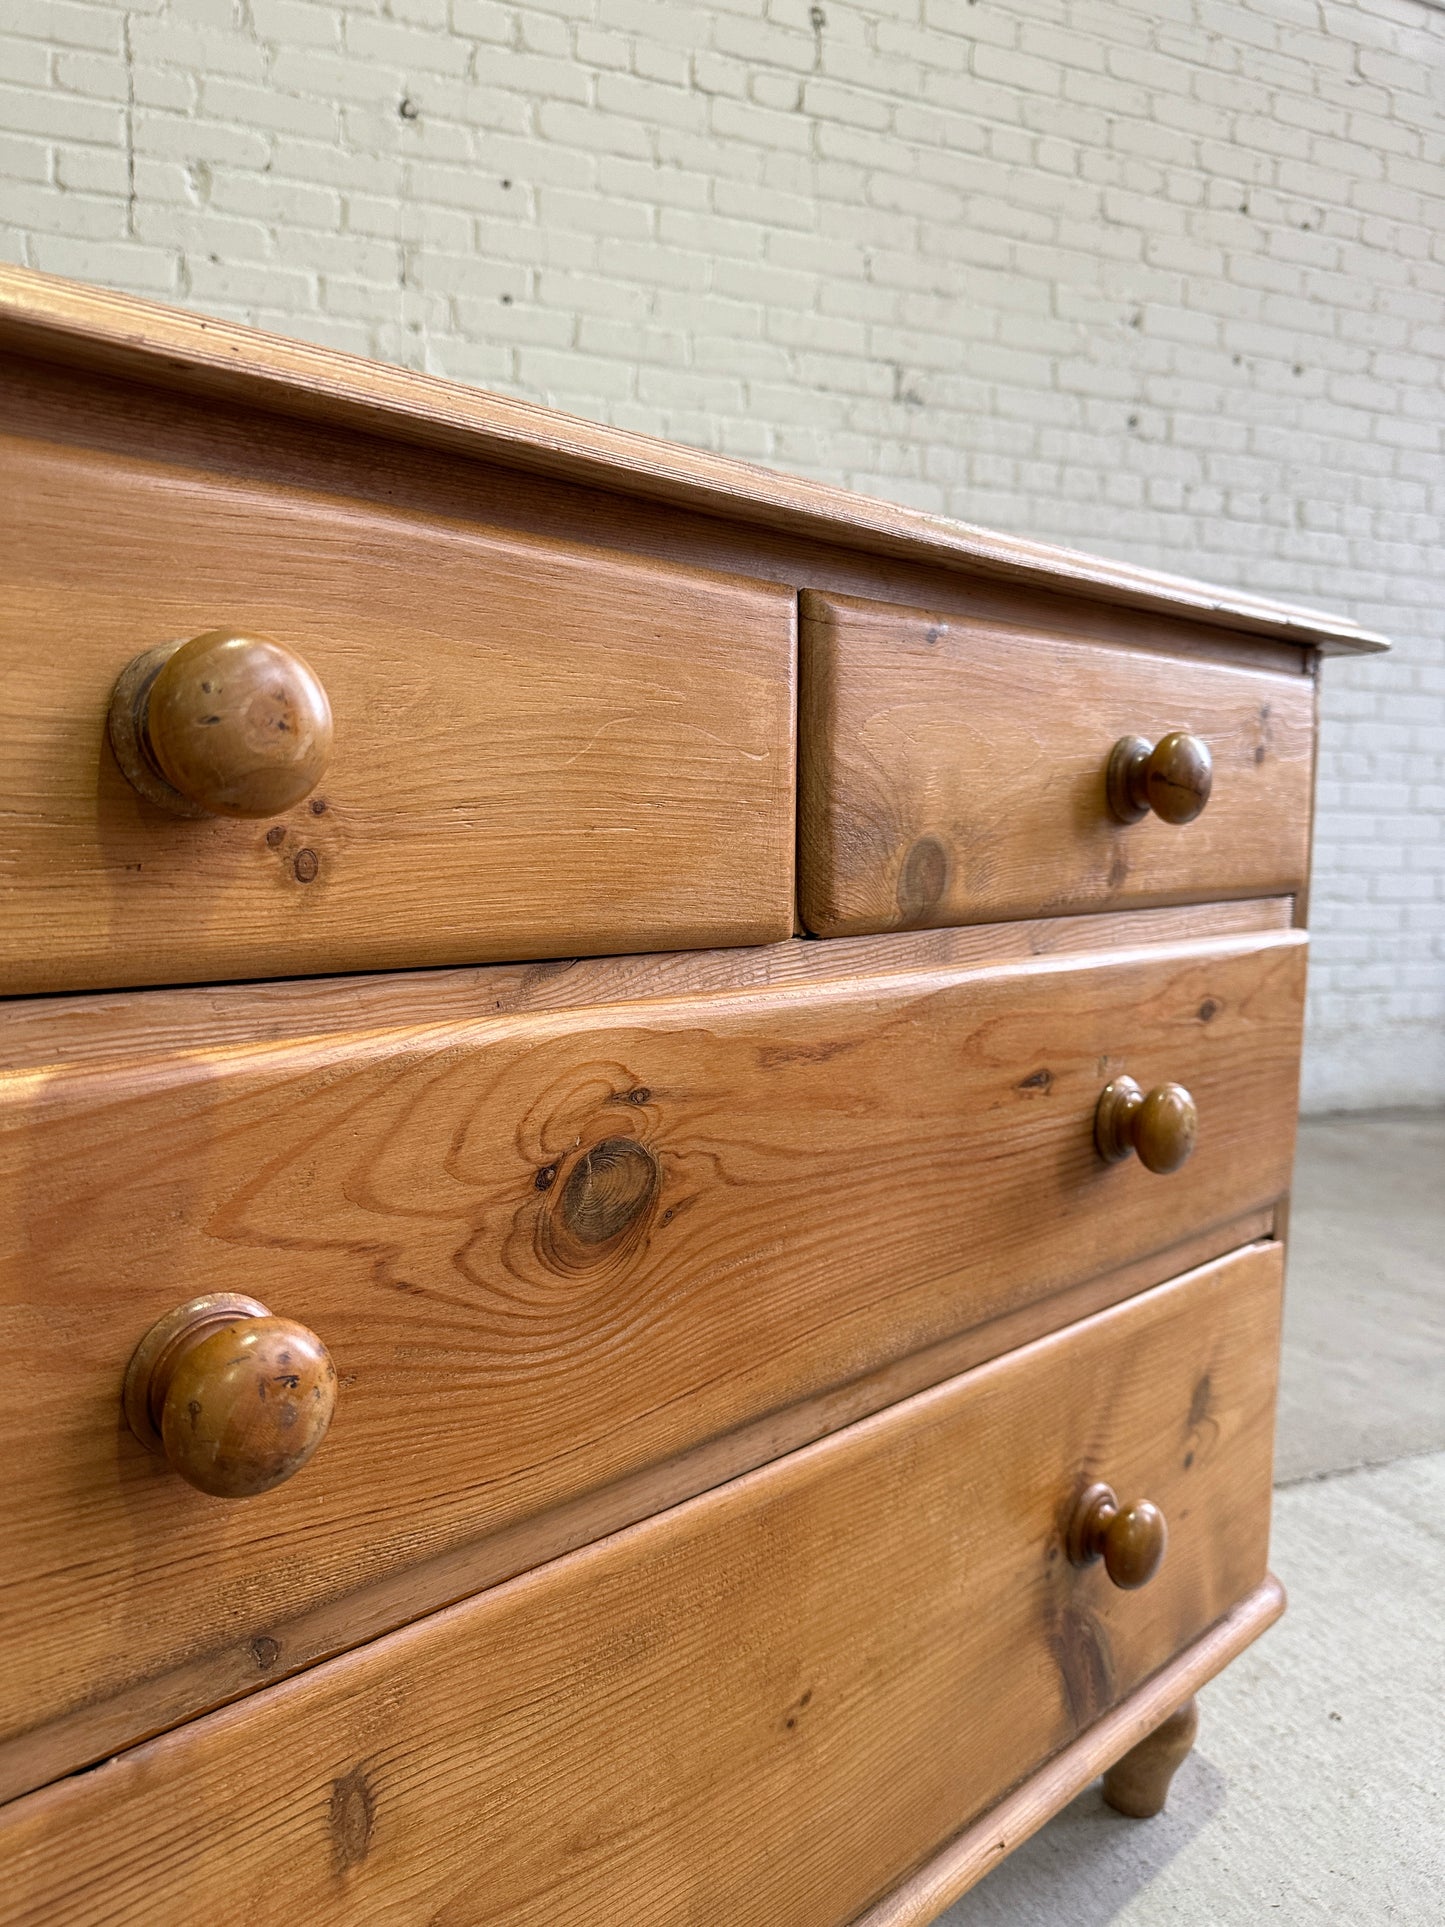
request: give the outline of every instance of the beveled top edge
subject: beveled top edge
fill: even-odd
[[[0,348],[487,460],[733,520],[764,525],[834,544],[1061,590],[1320,648],[1325,653],[1371,653],[1388,648],[1387,641],[1345,618],[987,530],[627,430],[611,428],[514,398],[15,266],[0,264]]]

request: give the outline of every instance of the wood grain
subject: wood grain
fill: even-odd
[[[37,1439],[27,1404],[0,1410],[0,1440],[28,1466],[4,1521],[4,1635],[16,1666],[0,1684],[0,1732],[7,1738],[122,1694],[206,1654],[270,1652],[275,1625],[692,1449],[707,1439],[1272,1203],[1289,1180],[1305,950],[1298,933],[1286,931],[1179,947],[909,974],[267,1045],[188,1049],[133,1070],[15,1073],[0,1081],[0,1329],[51,1419]],[[341,1374],[337,1419],[306,1477],[236,1508],[211,1503],[162,1470],[125,1431],[117,1406],[126,1359],[153,1321],[182,1299],[222,1290],[249,1290],[317,1332]],[[1179,1071],[1199,1104],[1200,1146],[1172,1180],[1098,1160],[1091,1133],[1099,1088],[1126,1065],[1148,1079]]]
[[[1315,665],[1318,652],[1304,643],[1234,630],[1204,619],[1090,599],[1062,585],[1038,586],[821,540],[777,526],[739,521],[319,423],[266,415],[260,436],[255,409],[0,352],[0,415],[15,436],[222,476],[253,485],[305,490],[494,533],[515,534],[778,584],[792,591],[809,588],[1007,622],[1064,637],[1305,674]]]
[[[885,555],[923,560],[988,577],[1067,589],[1106,602],[1205,618],[1213,624],[1349,652],[1379,650],[1385,643],[1350,620],[991,532],[712,454],[580,420],[518,400],[21,269],[0,265],[0,350],[162,385],[199,396],[482,458],[489,462]]]
[[[1313,869],[1315,819],[1317,811],[1319,754],[1321,720],[1320,667],[1318,659],[1310,658],[1310,672],[1313,691],[1311,757],[1309,792],[1309,823],[1307,837],[1308,860],[1305,878],[1293,898],[1293,924],[1299,928],[1308,928]]]
[[[1238,1605],[1129,1697],[947,1845],[889,1896],[859,1917],[852,1927],[926,1927],[1089,1785],[1103,1771],[1143,1739],[1182,1696],[1195,1693],[1275,1623],[1285,1609],[1285,1594],[1278,1580],[1270,1576]]]
[[[504,538],[275,485],[263,487],[53,443],[0,440],[4,763],[0,807],[9,826],[0,858],[0,989],[32,991],[766,941],[787,936],[792,920],[794,598],[781,588],[523,538]],[[271,823],[177,819],[140,798],[117,769],[104,740],[111,685],[129,660],[154,644],[224,624],[260,631],[297,650],[323,680],[335,716],[335,746],[323,789]]]
[[[1153,1819],[1164,1809],[1173,1777],[1195,1744],[1199,1724],[1198,1703],[1191,1697],[1109,1769],[1104,1778],[1103,1796],[1109,1807],[1131,1819]]]
[[[4,1810],[0,1844],[12,1920],[49,1926],[253,1920],[284,1886],[288,1911],[313,1922],[486,1920],[502,1927],[566,1927],[610,1918],[663,1927],[692,1916],[744,1927],[838,1927],[1202,1636],[1265,1581],[1281,1259],[1264,1246],[1014,1354],[682,1508]],[[1063,1555],[1064,1522],[1081,1486],[1098,1474],[1156,1492],[1178,1523],[1167,1562],[1147,1592],[1125,1596]]]
[[[263,1632],[192,1656],[109,1697],[92,1701],[0,1744],[0,1802],[12,1799],[217,1707],[265,1689],[277,1681],[712,1489],[941,1382],[1257,1240],[1271,1238],[1276,1211],[1268,1207],[993,1319],[750,1422],[502,1529],[364,1579],[336,1597],[268,1618]]]
[[[1172,661],[810,592],[802,598],[799,862],[800,903],[805,926],[826,936],[1219,897],[1268,895],[1296,889],[1306,873],[1313,720],[1309,680],[1201,662]],[[1154,818],[1122,825],[1107,807],[1106,774],[1114,742],[1139,730],[1155,735],[1185,725],[1208,741],[1215,765],[1213,796],[1203,817],[1182,827]]]
[[[1297,926],[1289,897],[877,935],[829,942],[789,941],[761,946],[389,973],[375,975],[31,998],[4,1007],[3,1066],[12,1070],[130,1064],[233,1043],[249,1045],[569,1009],[697,994],[820,983],[854,977],[962,965],[1000,965],[1032,959],[1279,930]]]

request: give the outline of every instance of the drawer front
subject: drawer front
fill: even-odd
[[[427,1594],[419,1569],[510,1532],[861,1374],[1267,1206],[1288,1188],[1306,949],[1288,932],[1005,967],[948,967],[783,990],[679,998],[265,1046],[189,1049],[128,1069],[19,1074],[0,1080],[0,1330],[15,1368],[0,1414],[3,1449],[27,1470],[6,1505],[0,1736],[21,1748],[50,1721],[110,1719],[90,1758],[352,1641],[353,1603],[378,1587],[395,1624],[480,1583]],[[341,1376],[336,1419],[318,1455],[287,1485],[237,1502],[199,1494],[130,1436],[118,1406],[127,1359],[155,1320],[211,1292],[244,1293],[322,1337]],[[1167,1177],[1097,1155],[1093,1119],[1102,1088],[1119,1074],[1187,1086],[1200,1118],[1194,1157]],[[533,1542],[494,1578],[542,1557]]]
[[[779,587],[382,509],[335,497],[14,438],[0,441],[0,725],[3,729],[0,992],[192,981],[772,941],[792,930],[794,598]],[[106,739],[111,688],[132,659],[160,644],[224,627],[270,636],[301,656],[323,684],[335,724],[330,760],[313,794],[265,819],[177,816],[142,798],[121,773]]]
[[[6,1810],[0,1829],[12,1920],[46,1926],[258,1919],[283,1890],[288,1914],[316,1923],[482,1921],[508,1927],[725,1922],[734,1927],[842,1927],[942,1842],[1218,1620],[1265,1578],[1281,1263],[1278,1246],[1255,1246],[982,1368],[690,1503]],[[1170,1533],[1163,1563],[1141,1591],[1119,1591],[1103,1564],[1071,1564],[1070,1520],[1093,1482],[1161,1508]]]
[[[799,886],[804,927],[831,936],[1143,905],[1292,892],[1307,876],[1315,692],[1310,677],[1081,643],[979,620],[939,616],[810,592],[802,597]],[[1109,807],[1107,772],[1113,746],[1131,735],[1150,745],[1177,730],[1202,738],[1212,757],[1212,785],[1206,805],[1192,822],[1167,822],[1152,810],[1126,824]]]

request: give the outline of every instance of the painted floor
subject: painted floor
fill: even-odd
[[[1302,1125],[1291,1238],[1272,1564],[1291,1596],[1287,1617],[1201,1694],[1201,1738],[1176,1778],[1166,1813],[1142,1824],[1111,1813],[1096,1784],[944,1916],[940,1927],[1252,1927],[1265,1920],[1291,1927],[1445,1927],[1445,1115],[1405,1114],[1311,1120]]]

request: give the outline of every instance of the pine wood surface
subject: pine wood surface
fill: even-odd
[[[24,992],[766,941],[792,928],[794,597],[780,587],[414,517],[349,500],[13,436],[0,441],[4,765],[0,801],[9,828],[0,855],[0,989]],[[262,632],[296,649],[320,676],[335,715],[335,749],[321,790],[273,822],[182,819],[140,799],[105,746],[111,687],[131,658],[158,643],[228,624]]]
[[[798,892],[805,927],[823,936],[1232,896],[1261,896],[1294,891],[1306,877],[1314,724],[1312,683],[1306,678],[1075,643],[1006,626],[808,592],[802,597]],[[1120,737],[1192,730],[1206,741],[1214,758],[1213,792],[1201,816],[1187,824],[1118,821],[1107,808],[1105,779],[1111,751]]]
[[[764,1415],[1273,1203],[1288,1185],[1306,946],[1295,931],[1008,965],[927,969],[846,981],[311,1039],[299,1044],[190,1050],[129,1070],[15,1072],[0,1082],[0,1275],[6,1340],[32,1394],[0,1413],[0,1438],[28,1467],[4,1520],[3,1735],[12,1738],[223,1650],[260,1678],[283,1621],[653,1466]],[[238,1505],[199,1496],[145,1452],[124,1427],[117,1401],[128,1356],[153,1321],[190,1297],[241,1289],[318,1334],[340,1373],[338,1411],[325,1445],[296,1481]],[[1100,1088],[1125,1066],[1146,1080],[1177,1076],[1199,1107],[1199,1149],[1171,1178],[1097,1159],[1092,1120]]]
[[[1112,1809],[1133,1820],[1155,1818],[1166,1806],[1173,1777],[1194,1746],[1199,1730],[1199,1709],[1192,1695],[1109,1769],[1104,1778],[1103,1798]]]
[[[0,1071],[131,1063],[230,1044],[256,1045],[345,1032],[358,1033],[705,993],[781,987],[956,965],[1001,965],[1035,958],[1282,930],[1298,924],[1288,897],[876,935],[822,943],[791,940],[760,946],[323,978],[27,998],[0,1009]]]
[[[0,267],[0,662],[4,662],[0,989],[32,994],[0,1007],[0,1325],[25,1392],[0,1409],[16,1480],[0,1531],[0,1907],[27,1922],[250,1920],[283,1900],[310,1921],[922,1926],[1098,1770],[1120,1759],[1281,1609],[1264,1569],[1284,1198],[1293,1148],[1317,654],[1384,646],[1350,622],[985,532],[250,331]],[[142,650],[222,625],[273,635],[317,670],[337,737],[316,793],[268,822],[177,821],[135,796],[104,745],[111,685]],[[259,1296],[339,1372],[337,1423],[292,1481],[242,1500],[192,1490],[126,1428],[119,1392],[134,1345],[166,1313],[210,1291]],[[1214,791],[1195,822],[1114,824],[1095,809],[1114,739],[1195,730],[1213,757]],[[1194,1156],[1098,1157],[1096,1100],[1131,1079],[1200,1131]],[[794,626],[806,609],[799,876],[794,870]],[[1190,808],[1206,793],[1206,757],[1190,743]]]
[[[201,1492],[233,1500],[253,1497],[297,1475],[324,1441],[335,1408],[336,1372],[325,1346],[305,1326],[273,1316],[264,1304],[243,1294],[220,1293],[185,1301],[155,1323],[132,1355],[123,1383],[122,1408],[133,1436]]]
[[[1120,605],[1162,610],[1237,629],[1349,652],[1379,650],[1384,642],[1347,619],[988,531],[715,455],[592,423],[526,402],[11,266],[0,266],[0,350],[153,383],[201,397],[461,453],[514,468],[887,555],[922,560],[979,575],[1055,587]]]
[[[852,1927],[926,1927],[1106,1770],[1150,1735],[1162,1717],[1214,1677],[1277,1620],[1285,1609],[1284,1589],[1272,1574],[1208,1631],[1131,1695],[949,1843],[889,1895],[855,1921]]]
[[[1202,618],[1093,600],[1063,582],[1051,587],[940,566],[925,559],[886,555],[765,524],[740,521],[319,423],[264,415],[252,408],[0,352],[0,415],[14,436],[91,451],[94,456],[204,472],[248,485],[339,496],[394,512],[505,535],[546,538],[589,552],[613,553],[779,584],[1000,621],[1069,638],[1301,674],[1312,673],[1316,651],[1298,641],[1236,630]]]
[[[1240,1605],[1265,1582],[1281,1256],[1270,1244],[1061,1332],[691,1503],[7,1808],[0,1816],[0,1861],[12,1920],[43,1925],[249,1921],[277,1904],[311,1923],[487,1921],[502,1927],[623,1919],[642,1927],[708,1917],[736,1927],[840,1927]],[[1082,1487],[1099,1476],[1161,1505],[1173,1533],[1166,1562],[1143,1592],[1125,1594],[1064,1556],[1066,1521]]]
[[[273,818],[287,814],[315,793],[330,764],[334,724],[326,692],[308,664],[291,649],[271,638],[220,627],[178,642],[162,643],[134,658],[114,684],[108,716],[108,734],[113,757],[134,789],[165,812],[188,817]]]
[[[247,1633],[251,1620],[232,1622],[228,1643],[196,1653],[105,1698],[96,1698],[0,1744],[0,1802],[12,1799],[222,1705],[268,1689],[273,1683],[723,1484],[941,1382],[1257,1240],[1278,1238],[1282,1205],[1255,1211],[938,1342],[750,1422],[497,1531],[418,1557],[413,1563],[362,1576],[343,1593],[265,1617],[264,1630]]]

